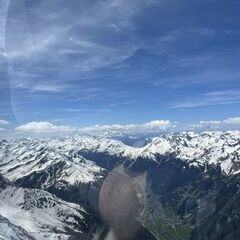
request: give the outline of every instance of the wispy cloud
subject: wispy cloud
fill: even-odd
[[[190,108],[203,106],[222,105],[228,104],[239,103],[240,101],[240,90],[237,89],[235,90],[218,91],[206,93],[204,95],[197,98],[186,99],[182,101],[177,102],[173,102],[169,104],[170,108]]]
[[[173,63],[179,66],[195,65],[200,68],[196,72],[190,74],[184,71],[184,72],[172,77],[170,76],[157,79],[150,82],[155,86],[166,86],[170,88],[177,89],[181,89],[190,86],[202,85],[211,84],[223,83],[227,81],[237,82],[240,77],[240,72],[235,72],[227,71],[223,69],[214,69],[208,70],[206,64],[210,64],[211,61],[215,61],[213,56],[205,56],[197,57],[187,58],[181,57],[181,59],[173,57],[171,60]],[[201,65],[200,62],[207,60],[205,64]],[[202,71],[200,67],[205,67]]]
[[[23,59],[33,61],[46,59],[56,64],[64,64],[66,60],[74,63],[72,67],[81,70],[88,71],[114,64],[119,63],[132,55],[138,48],[136,41],[130,41],[130,37],[123,45],[113,41],[111,39],[107,42],[99,37],[99,32],[104,32],[108,35],[117,34],[126,34],[120,30],[126,30],[132,26],[132,18],[143,8],[150,3],[143,3],[137,0],[131,1],[124,1],[118,0],[112,1],[106,0],[100,2],[95,5],[89,5],[84,7],[84,12],[81,8],[81,3],[72,5],[72,8],[77,7],[81,13],[78,19],[72,17],[74,9],[69,8],[69,4],[63,12],[62,8],[52,13],[51,4],[46,1],[42,1],[31,8],[38,20],[38,29],[32,29],[31,26],[35,24],[34,19],[30,19],[31,14],[28,15],[24,5],[19,4],[15,4],[16,11],[14,17],[11,21],[8,39],[10,47],[8,49],[7,54],[10,59],[15,60]],[[15,34],[20,24],[23,34]],[[20,38],[25,41],[21,42],[21,47],[17,46],[16,41],[19,42]],[[73,60],[76,55],[78,56],[78,61]],[[57,1],[52,3],[57,8]],[[43,14],[43,12],[51,12],[51,14]],[[44,23],[48,23],[48,28],[46,28]],[[95,16],[94,21],[91,17]]]
[[[133,18],[145,7],[156,2],[152,0],[147,3],[138,0],[130,1],[117,0],[113,1],[106,0],[92,4],[81,2],[70,4],[64,3],[64,7],[59,8],[58,1],[50,2],[44,0],[33,5],[27,11],[22,3],[12,3],[9,17],[8,34],[6,39],[8,43],[7,54],[9,61],[17,65],[17,67],[10,69],[10,77],[13,87],[17,88],[23,91],[61,92],[66,90],[64,85],[83,79],[90,79],[95,72],[107,68],[115,67],[134,55],[142,44],[131,35],[130,31],[134,26]],[[75,13],[76,9],[78,8],[77,19]],[[55,88],[54,81],[58,83]]]
[[[189,27],[179,26],[174,29],[169,31],[165,31],[156,38],[155,36],[151,40],[151,44],[147,45],[144,45],[144,48],[150,51],[155,54],[162,55],[169,57],[170,59],[173,57],[172,61],[173,60],[178,63],[181,64],[181,58],[185,56],[178,57],[178,52],[171,51],[171,50],[176,49],[176,45],[183,44],[187,42],[189,46],[188,47],[192,46],[192,43],[194,43],[198,42],[202,40],[207,40],[211,39],[215,36],[217,32],[216,29],[207,27],[206,28],[196,27],[195,28]],[[189,58],[186,55],[185,58]],[[179,62],[177,61],[175,60],[179,60]],[[190,64],[190,62],[187,63]]]
[[[6,22],[7,12],[8,10],[9,0],[5,0],[7,1],[1,1],[0,4],[0,52],[1,54],[1,50],[5,48],[5,36]]]
[[[40,84],[38,85],[34,85],[31,89],[32,92],[53,92],[57,93],[59,92],[66,91],[66,86],[64,85],[58,84],[52,85],[54,84]]]
[[[233,130],[240,129],[240,117],[233,117],[235,118],[230,118],[223,120],[215,120],[203,121],[199,121],[198,123],[190,125],[190,129],[195,130],[201,131],[212,130],[224,130],[222,131],[229,130]]]
[[[86,109],[80,108],[64,108],[66,109],[61,109],[67,112],[76,113],[81,113],[86,111]]]

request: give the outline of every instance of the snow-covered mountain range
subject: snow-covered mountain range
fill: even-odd
[[[12,141],[9,142],[5,141],[0,142],[0,170],[3,175],[12,181],[24,176],[28,175],[32,172],[38,172],[46,170],[49,166],[61,165],[62,169],[58,176],[59,180],[63,180],[71,184],[78,182],[89,182],[94,181],[101,176],[99,174],[103,169],[90,160],[83,157],[86,153],[103,153],[110,156],[123,157],[127,158],[133,161],[139,157],[144,157],[153,160],[159,155],[173,154],[177,157],[194,165],[207,163],[212,164],[220,164],[223,172],[227,174],[237,173],[239,171],[238,166],[240,162],[240,131],[230,131],[228,132],[206,132],[198,134],[191,132],[184,133],[168,134],[150,139],[144,147],[138,148],[127,145],[120,141],[106,138],[97,138],[81,136],[77,136],[65,138],[35,139],[28,138],[28,139]]]
[[[197,168],[209,165],[220,167],[222,174],[226,176],[237,175],[240,171],[240,131],[229,131],[227,132],[206,132],[198,134],[192,132],[169,134],[146,140],[146,144],[139,148],[127,145],[118,140],[105,138],[95,138],[87,136],[75,136],[59,138],[30,138],[14,140],[1,140],[0,145],[0,175],[4,176],[0,178],[0,239],[79,239],[92,239],[97,221],[92,215],[97,208],[98,196],[102,183],[108,172],[119,164],[127,162],[131,165],[143,159],[158,165],[159,157],[171,156],[189,165]]]

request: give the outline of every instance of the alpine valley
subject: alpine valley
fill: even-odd
[[[77,239],[85,240],[106,239],[101,237],[109,226],[102,217],[99,205],[99,196],[104,182],[109,175],[116,172],[133,184],[139,201],[138,214],[134,219],[144,228],[143,235],[138,236],[137,240],[148,240],[152,239],[165,240],[233,240],[240,239],[240,131],[217,132],[198,133],[188,132],[168,134],[143,140],[144,146],[134,148],[134,144],[128,145],[117,139],[104,137],[78,136],[47,138],[27,138],[15,140],[0,140],[0,240],[39,240],[46,239],[55,240],[60,239],[73,240]]]

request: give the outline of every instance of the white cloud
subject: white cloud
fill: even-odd
[[[64,85],[58,84],[52,85],[54,84],[39,84],[32,86],[31,91],[34,92],[51,92],[56,93],[61,92],[65,90],[66,90],[66,86]]]
[[[79,129],[80,134],[81,133],[97,135],[104,135],[111,136],[129,134],[148,134],[155,133],[153,134],[161,133],[174,128],[176,125],[171,122],[168,120],[156,120],[154,121],[153,121],[141,124],[136,124],[116,125],[97,125],[89,127],[87,127]]]
[[[220,127],[222,122],[220,121],[200,121],[200,122],[196,124],[192,124],[190,127],[191,129],[196,130],[218,130]]]
[[[16,132],[28,134],[53,134],[70,133],[89,134],[89,135],[113,137],[114,136],[119,136],[135,134],[159,134],[170,130],[171,129],[175,128],[175,124],[174,124],[168,120],[157,120],[141,124],[137,124],[115,125],[117,124],[109,125],[98,125],[86,127],[78,129],[69,126],[61,125],[55,125],[49,122],[44,121],[42,122],[30,122],[19,126],[15,128]]]
[[[9,124],[9,122],[5,120],[1,119],[0,120],[0,125],[5,125]]]
[[[28,133],[54,133],[69,132],[73,132],[75,129],[69,126],[61,125],[53,125],[52,123],[46,122],[29,122],[29,123],[22,125],[19,126],[15,128],[16,131]]]
[[[224,120],[202,121],[198,122],[200,123],[190,125],[190,129],[195,130],[205,131],[206,130],[229,130],[240,129],[240,117],[237,117],[233,118],[229,118]]]
[[[3,131],[5,131],[5,129],[0,127],[0,132]]]
[[[240,127],[240,117],[237,117],[233,118],[229,118],[223,121],[225,124],[234,125],[239,125]]]
[[[226,104],[239,103],[240,101],[240,90],[238,89],[234,90],[229,90],[223,91],[209,92],[204,94],[204,95],[197,98],[191,99],[187,99],[183,101],[176,102],[170,103],[170,108],[188,108],[204,106],[224,105]]]
[[[240,130],[240,117],[233,117],[222,120],[217,120],[201,121],[188,125],[189,126],[176,122],[172,122],[168,120],[156,120],[140,124],[128,124],[122,125],[118,124],[106,125],[97,125],[81,128],[77,128],[69,126],[63,125],[55,125],[51,123],[46,121],[38,122],[30,122],[19,126],[15,128],[15,131],[19,133],[31,134],[56,134],[73,133],[86,135],[112,137],[116,137],[134,135],[140,135],[151,136],[158,135],[170,132],[194,130],[192,131],[217,131]],[[4,131],[4,128],[0,128],[0,131]]]

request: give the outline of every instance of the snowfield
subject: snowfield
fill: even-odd
[[[41,240],[48,239],[69,239],[69,232],[64,228],[68,227],[73,232],[81,234],[81,229],[75,226],[80,226],[80,222],[85,223],[83,214],[87,214],[79,205],[68,203],[59,199],[53,195],[43,190],[27,189],[10,186],[0,192],[0,215],[5,218],[6,218],[13,224],[22,228],[37,239]]]

